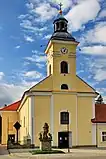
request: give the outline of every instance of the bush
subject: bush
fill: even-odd
[[[47,151],[49,150],[44,151],[40,150],[35,150],[33,151],[29,151],[33,154],[31,155],[42,154],[53,154],[62,153],[66,153],[64,152],[59,150],[55,150]]]

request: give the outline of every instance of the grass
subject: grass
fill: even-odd
[[[32,150],[34,151],[29,151],[33,154],[31,155],[44,154],[54,154],[65,153],[65,152],[58,150],[49,150],[51,151],[45,150],[46,151],[38,150]]]

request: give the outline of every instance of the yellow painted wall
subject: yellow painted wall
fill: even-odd
[[[20,132],[20,139],[19,139],[21,143],[24,143],[24,139],[27,135],[28,137],[28,132],[29,118],[29,112],[28,114],[29,110],[29,103],[30,97],[28,97],[22,106],[19,112],[19,120],[21,125]]]
[[[50,127],[50,96],[35,96],[35,144],[36,146],[40,146],[39,135],[40,132],[43,131],[43,127],[45,122],[47,122],[49,125]]]
[[[77,100],[78,106],[78,145],[92,145],[92,125],[91,121],[92,117],[92,97],[78,97],[78,102]]]
[[[106,141],[102,141],[102,137],[101,136],[102,132],[106,132],[106,123],[98,123],[97,126],[97,143],[98,147],[106,147]]]
[[[15,123],[18,119],[18,113],[13,111],[14,112],[10,111],[11,112],[8,111],[4,111],[6,112],[1,112],[2,120],[2,144],[7,144],[8,136],[8,134],[15,134],[16,136],[16,131],[13,125],[15,124]]]
[[[51,74],[53,74],[53,46],[52,44],[49,50],[49,53],[47,55],[47,76],[51,75],[50,74],[49,69],[50,64],[51,66]]]
[[[45,91],[52,90],[52,76],[50,76],[48,77],[42,81],[38,84],[31,88],[30,91],[40,90],[43,91],[41,90]]]
[[[82,79],[81,81],[81,77],[80,79],[77,75],[76,78],[76,91],[79,92],[94,92],[93,88],[91,88],[88,84],[87,86],[87,82],[86,84]],[[95,95],[95,97],[96,97],[96,96]]]
[[[76,145],[76,103],[77,105],[76,101],[77,103],[76,99],[76,95],[71,95],[67,94],[63,93],[65,94],[55,94],[53,95],[54,101],[54,127],[53,140],[54,146],[58,146],[58,132],[61,131],[67,131],[67,126],[65,125],[61,125],[60,122],[60,112],[63,111],[67,111],[67,109],[70,113],[70,122],[71,120],[70,127],[70,131],[72,131],[72,144],[75,145]]]

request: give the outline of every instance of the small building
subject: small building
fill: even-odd
[[[93,123],[96,127],[96,145],[99,147],[106,147],[106,104],[96,104],[95,107],[95,118],[90,121],[92,121],[92,125]]]
[[[40,144],[39,139],[39,135],[45,122],[49,124],[50,128],[50,132],[53,136],[53,141],[52,145],[57,147],[60,146],[64,148],[68,146],[68,131],[69,133],[69,147],[76,146],[105,146],[105,141],[104,144],[100,144],[99,131],[100,127],[103,131],[102,136],[105,135],[105,124],[97,123],[97,118],[95,112],[95,99],[98,94],[95,89],[88,84],[77,75],[76,74],[76,48],[79,43],[68,31],[68,22],[63,16],[61,11],[58,17],[54,22],[54,30],[53,34],[50,39],[46,48],[45,53],[47,56],[47,77],[31,88],[23,93],[21,100],[17,102],[0,109],[0,115],[1,127],[0,138],[1,144],[7,144],[8,137],[11,141],[16,141],[16,131],[14,125],[17,121],[20,123],[21,127],[19,131],[19,140],[21,144],[24,144],[26,139],[29,138],[31,139],[31,143],[38,147]]]

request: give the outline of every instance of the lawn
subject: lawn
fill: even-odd
[[[40,150],[32,150],[34,151],[29,151],[33,154],[31,155],[42,154],[53,154],[66,153],[60,150],[53,150],[47,151],[49,150],[44,151]]]

